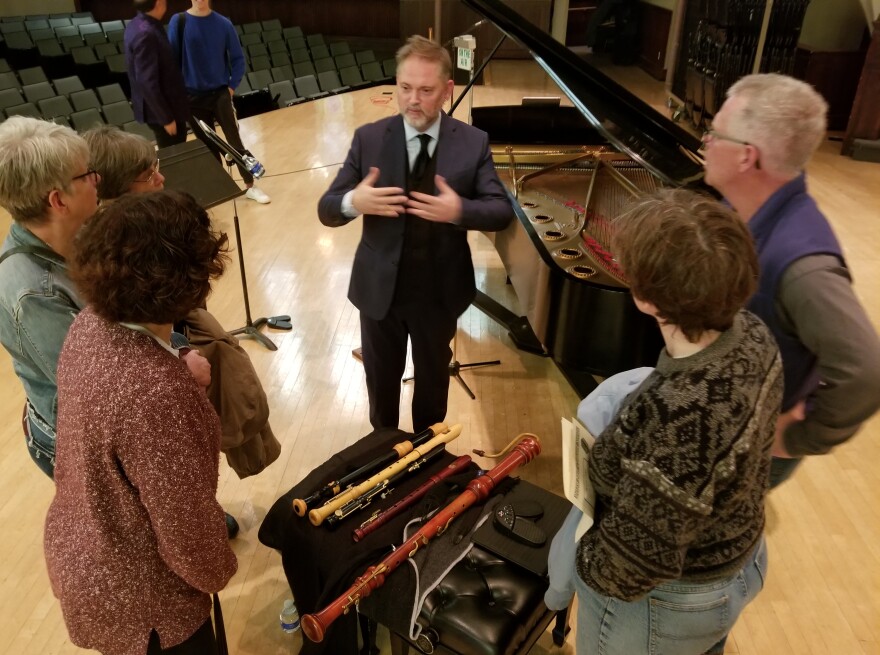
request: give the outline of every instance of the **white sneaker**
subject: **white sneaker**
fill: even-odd
[[[245,196],[249,199],[253,200],[260,204],[267,204],[271,202],[271,198],[264,192],[255,186],[251,186],[246,192]]]

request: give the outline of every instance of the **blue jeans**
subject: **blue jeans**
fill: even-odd
[[[661,584],[637,601],[625,602],[598,593],[589,587],[577,575],[575,581],[578,603],[576,655],[700,655],[724,638],[731,629],[743,609],[763,587],[767,569],[767,548],[763,537],[740,571],[732,577],[713,582],[697,584],[678,581]]]
[[[43,430],[34,418],[25,413],[22,423],[28,451],[35,464],[49,477],[54,480],[55,452],[55,439]]]

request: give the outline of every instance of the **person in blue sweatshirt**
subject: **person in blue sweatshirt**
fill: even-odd
[[[180,64],[193,118],[193,131],[220,158],[223,154],[209,141],[195,121],[200,119],[210,126],[218,122],[229,145],[242,153],[248,153],[242,142],[238,129],[232,98],[235,89],[241,81],[245,71],[245,59],[236,33],[230,20],[211,9],[209,0],[192,0],[191,8],[172,17],[169,23],[168,35],[172,49]],[[253,175],[243,167],[238,166],[247,189],[246,197],[261,204],[268,204],[271,199],[265,192],[255,186]]]

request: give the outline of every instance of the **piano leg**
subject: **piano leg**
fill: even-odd
[[[472,305],[509,330],[508,335],[518,349],[539,355],[546,356],[547,352],[533,331],[526,317],[518,316],[483,292],[478,289]]]

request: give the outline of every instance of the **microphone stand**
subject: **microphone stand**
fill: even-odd
[[[264,325],[277,329],[286,330],[292,330],[291,316],[285,315],[258,318],[254,321],[251,316],[243,251],[237,207],[235,198],[233,198],[233,218],[242,287],[246,321],[244,326],[228,332],[233,335],[241,335],[254,339],[271,351],[277,351],[276,343],[258,331]],[[210,127],[204,121],[198,120],[200,127],[212,143],[225,153],[225,160],[228,167],[230,176],[232,176],[232,167],[234,163],[245,169],[249,169],[243,156],[223,139]],[[254,177],[261,177],[264,171],[260,170]]]

